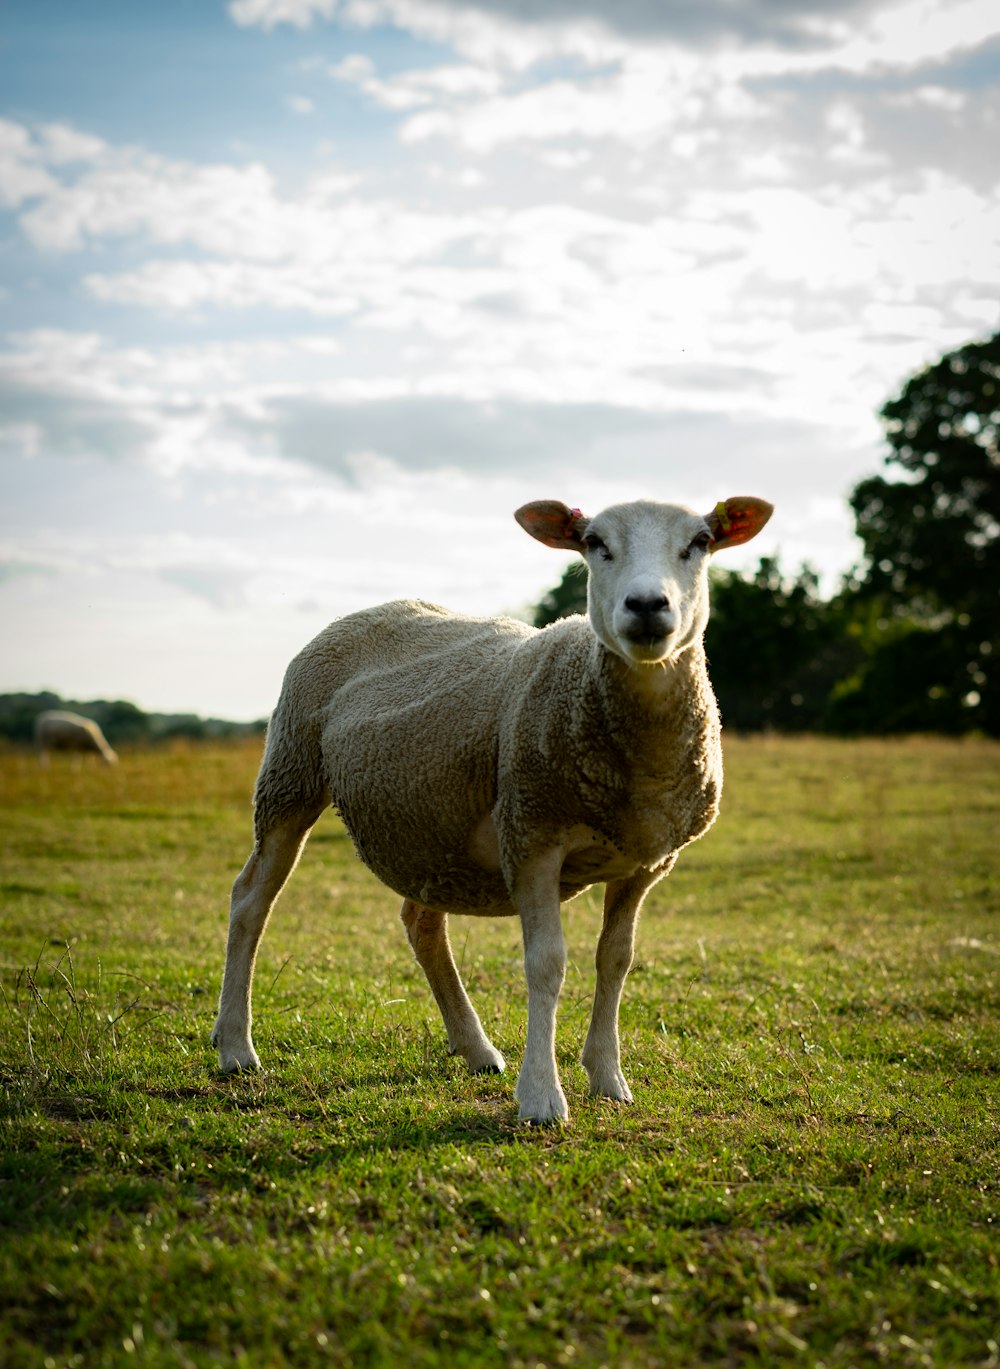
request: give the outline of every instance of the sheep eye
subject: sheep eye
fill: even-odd
[[[694,551],[705,551],[711,543],[712,537],[708,532],[704,531],[696,536],[681,554],[681,560],[688,560]]]
[[[593,534],[587,534],[584,538],[584,544],[589,551],[599,551],[604,560],[609,561],[613,559],[610,551],[602,539]]]

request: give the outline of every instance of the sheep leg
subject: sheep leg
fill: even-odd
[[[652,880],[641,875],[630,879],[608,882],[605,892],[603,925],[596,952],[596,989],[590,1026],[580,1060],[588,1074],[591,1095],[600,1096],[623,1102],[632,1102],[632,1093],[621,1071],[618,1017],[623,985],[633,960],[636,921],[643,898]]]
[[[454,962],[447,931],[447,915],[406,898],[402,904],[401,917],[414,955],[423,970],[441,1013],[446,1029],[450,1053],[463,1055],[471,1072],[502,1072],[505,1067],[504,1058],[490,1042],[468,997]]]
[[[519,1118],[535,1124],[546,1124],[568,1120],[568,1104],[560,1083],[555,1054],[556,1011],[566,969],[566,949],[561,924],[558,881],[564,855],[563,849],[555,848],[531,864],[518,878],[514,892],[520,916],[524,946],[524,962],[528,993],[528,1024],[525,1054],[515,1092],[519,1105]]]
[[[225,968],[217,1018],[211,1040],[218,1047],[220,1067],[225,1072],[261,1069],[261,1064],[251,1040],[252,1008],[252,983],[257,951],[274,903],[295,865],[319,812],[297,814],[279,823],[265,834],[259,834],[252,854],[233,885]]]

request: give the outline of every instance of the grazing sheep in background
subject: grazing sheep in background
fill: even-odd
[[[53,710],[40,713],[35,720],[34,730],[35,742],[40,760],[45,761],[50,751],[67,751],[79,753],[98,753],[109,766],[117,763],[118,756],[108,743],[97,723],[74,712]]]
[[[671,869],[681,848],[705,832],[717,815],[722,779],[719,718],[701,643],[708,616],[708,553],[749,540],[764,526],[773,509],[762,500],[735,497],[703,516],[683,507],[648,501],[613,506],[591,519],[557,501],[530,502],[514,515],[523,528],[546,545],[581,552],[589,566],[588,615],[563,619],[540,631],[508,618],[467,618],[419,601],[397,601],[336,620],[291,661],[269,729],[254,796],[255,846],[233,887],[225,973],[213,1038],[224,1071],[260,1068],[251,1037],[251,988],[256,952],[271,909],[323,808],[334,802],[364,863],[403,898],[402,921],[444,1019],[449,1045],[475,1071],[504,1069],[504,1059],[488,1039],[459,979],[447,938],[447,914],[520,915],[528,993],[527,1046],[516,1089],[520,1118],[541,1124],[569,1116],[555,1060],[555,1019],[566,959],[559,904],[597,882],[606,884],[592,1020],[582,1055],[592,1094],[627,1102],[632,1097],[619,1063],[618,1012],[623,983],[632,961],[636,917],[647,890]]]

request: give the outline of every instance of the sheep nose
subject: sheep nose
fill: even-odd
[[[625,608],[630,612],[641,618],[648,620],[658,614],[669,610],[670,606],[668,598],[663,594],[644,598],[633,595],[627,596],[625,600]]]
[[[668,597],[660,592],[646,595],[632,594],[625,597],[623,605],[629,617],[623,627],[625,636],[633,641],[650,643],[663,640],[673,632],[675,626]]]

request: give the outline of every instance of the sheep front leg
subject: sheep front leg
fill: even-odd
[[[564,853],[556,849],[535,862],[522,873],[515,886],[515,899],[520,915],[524,947],[524,961],[528,995],[528,1023],[526,1049],[515,1092],[519,1105],[519,1118],[538,1125],[564,1121],[569,1117],[568,1104],[559,1079],[555,1053],[556,1010],[565,974],[566,953],[561,924],[558,881]]]
[[[409,899],[404,899],[401,916],[413,953],[424,972],[439,1008],[446,1028],[450,1053],[463,1055],[472,1072],[504,1072],[505,1060],[489,1040],[468,997],[455,965],[447,933],[447,914],[426,907]]]
[[[258,838],[251,856],[233,885],[225,968],[217,1018],[211,1040],[218,1049],[220,1068],[227,1073],[262,1068],[251,1038],[252,1010],[252,983],[257,951],[273,904],[292,871],[318,813],[310,813],[287,820]]]
[[[618,1019],[623,985],[633,960],[636,921],[643,898],[656,877],[644,871],[628,879],[608,882],[605,892],[603,925],[596,953],[596,987],[591,1023],[580,1060],[588,1075],[591,1095],[609,1098],[621,1102],[632,1102],[632,1094],[621,1070]]]

